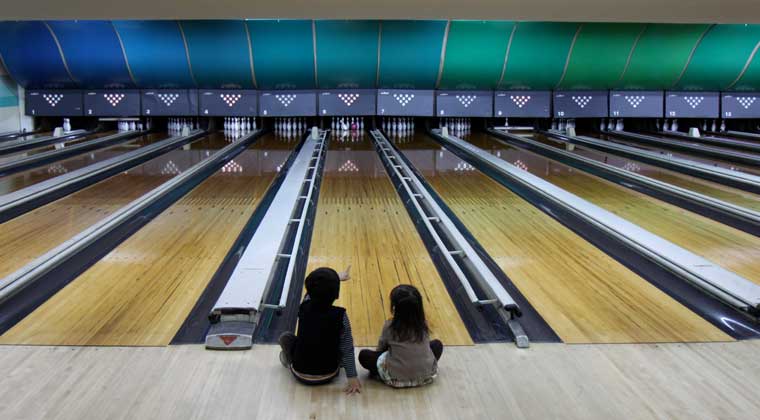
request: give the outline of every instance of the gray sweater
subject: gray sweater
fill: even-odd
[[[390,321],[386,321],[381,334],[377,348],[379,352],[388,352],[386,359],[386,368],[388,372],[394,379],[404,381],[410,381],[428,378],[435,374],[437,370],[437,362],[433,353],[430,347],[430,341],[427,335],[420,342],[398,341],[394,338],[390,328]]]

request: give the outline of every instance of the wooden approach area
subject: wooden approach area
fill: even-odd
[[[348,397],[341,392],[345,383],[343,375],[332,384],[319,387],[299,385],[277,360],[278,346],[258,345],[248,352],[212,352],[195,345],[154,348],[125,348],[0,346],[0,369],[5,373],[0,385],[0,419],[355,419],[707,419],[752,419],[760,412],[757,390],[760,386],[760,340],[731,343],[600,345],[535,344],[523,351],[508,343],[446,348],[440,363],[438,379],[429,387],[395,390],[367,379],[365,371],[359,374],[364,388],[361,395]]]

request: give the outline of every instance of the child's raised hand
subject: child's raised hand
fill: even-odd
[[[359,377],[351,377],[353,378],[348,378],[348,383],[344,391],[347,395],[350,395],[357,394],[361,393],[361,387],[362,389],[361,383],[358,378]]]
[[[350,271],[351,269],[351,265],[348,265],[346,269],[342,272],[339,273],[339,275],[340,281],[346,281],[351,279]]]

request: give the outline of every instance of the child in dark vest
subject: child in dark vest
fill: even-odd
[[[355,365],[353,341],[349,319],[344,308],[332,305],[339,296],[340,282],[349,279],[348,270],[341,274],[330,268],[318,268],[310,273],[305,279],[306,295],[299,308],[297,335],[287,331],[280,336],[279,343],[281,347],[280,362],[289,369],[298,381],[310,385],[319,385],[329,383],[339,375],[341,367],[345,369],[348,385],[345,390],[347,394],[361,393],[361,385],[358,379]]]
[[[410,285],[398,285],[391,291],[390,302],[393,318],[384,324],[376,351],[363,349],[359,354],[359,360],[362,366],[369,371],[371,376],[378,378],[388,385],[397,388],[421,386],[432,382],[437,374],[437,362],[442,355],[443,345],[440,340],[429,340],[430,332],[425,319],[422,297],[417,289]]]

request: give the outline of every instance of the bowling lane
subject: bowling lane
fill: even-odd
[[[25,171],[9,175],[4,177],[0,177],[0,194],[7,194],[37,183],[104,160],[120,155],[167,138],[166,134],[160,133],[155,133],[142,136],[129,141],[105,148],[77,155],[64,160],[59,161]]]
[[[414,140],[399,145],[402,151],[489,254],[565,343],[608,343],[718,341],[731,340],[727,335],[543,212],[423,135],[419,133]],[[507,150],[495,149],[494,154],[506,157],[513,163],[524,155],[507,154]],[[540,170],[551,172],[553,165]],[[535,166],[531,160],[528,165]]]
[[[271,135],[260,139],[109,253],[0,338],[0,343],[64,345],[130,345],[149,346],[168,345],[182,324],[254,210],[297,141],[278,138]]]
[[[214,134],[195,141],[181,149],[173,150],[119,174],[101,181],[86,188],[40,207],[30,212],[0,224],[0,255],[4,256],[0,261],[0,278],[7,276],[71,237],[108,216],[116,210],[206,158],[214,151],[227,145],[222,134]]]
[[[526,137],[579,156],[587,158],[667,183],[753,210],[760,211],[760,195],[755,194],[677,172],[661,168],[638,161],[582,146],[575,145],[573,150],[567,150],[565,144],[540,134],[533,134]]]
[[[388,176],[367,135],[362,134],[353,138],[331,138],[325,165],[325,174],[322,182],[308,264],[308,271],[324,265],[340,270],[351,264],[351,280],[342,284],[340,298],[337,304],[346,308],[351,321],[356,346],[375,346],[384,322],[391,317],[388,294],[396,284],[406,283],[415,285],[423,296],[426,314],[433,335],[451,345],[471,345],[472,341],[415,227]]]
[[[760,284],[760,238],[648,196],[519,148],[504,145],[494,138],[486,134],[476,133],[470,140],[473,144],[499,154],[502,159],[528,170],[532,173],[643,228],[752,281]]]
[[[100,132],[54,144],[50,144],[6,155],[0,156],[0,164],[10,162],[27,157],[46,152],[71,146],[106,136],[117,134],[117,131],[109,131],[105,132]],[[29,137],[24,140],[29,141],[33,139]],[[39,137],[43,137],[41,134]]]
[[[616,143],[641,149],[667,156],[694,161],[717,167],[760,176],[760,168],[727,161],[711,157],[706,157],[691,153],[679,151],[672,151],[664,147],[657,147],[646,144],[628,140],[612,135],[600,134],[583,134],[592,137]]]

